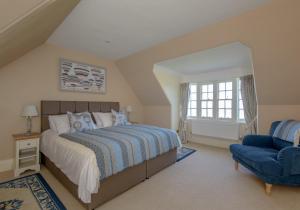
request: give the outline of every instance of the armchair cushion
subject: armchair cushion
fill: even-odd
[[[273,148],[278,149],[276,150],[281,150],[286,147],[293,146],[293,144],[291,142],[285,141],[279,138],[273,137]]]
[[[277,127],[281,122],[282,121],[274,121],[271,125],[271,127],[269,131],[269,135],[272,136],[273,136],[274,133]]]
[[[242,145],[252,146],[261,147],[272,148],[273,146],[273,138],[271,136],[263,135],[248,135],[244,137]]]
[[[283,174],[284,176],[295,175],[300,175],[300,148],[298,147],[294,147],[290,146],[283,149],[278,153],[277,158],[279,162],[283,167]]]
[[[277,159],[278,154],[278,150],[270,148],[265,147],[247,146],[248,145],[232,144],[234,145],[230,145],[230,151],[232,152],[234,159],[235,159],[244,163],[248,166],[262,174],[273,176],[280,176],[282,173],[282,168]]]

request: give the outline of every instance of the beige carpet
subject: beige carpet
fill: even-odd
[[[228,150],[192,145],[200,150],[196,153],[157,174],[150,179],[133,188],[97,209],[98,210],[197,210],[295,210],[300,209],[300,188],[274,186],[271,196],[267,196],[264,191],[264,186],[262,182],[254,177],[250,172],[242,168],[238,171],[234,171],[234,164],[229,154]],[[42,169],[42,173],[48,182],[68,209],[72,210],[83,209],[80,205],[52,175],[46,169]]]

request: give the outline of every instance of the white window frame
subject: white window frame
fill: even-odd
[[[240,84],[241,82],[239,78],[237,80],[237,121],[245,123],[243,122],[245,122],[245,118],[240,118],[240,110],[242,110],[244,111],[244,106],[243,109],[240,108],[239,102],[242,101],[243,103],[243,99],[239,96],[240,90],[241,92],[240,88]]]
[[[209,83],[204,83],[198,84],[198,101],[199,109],[197,105],[198,113],[199,118],[206,119],[213,119],[215,116],[215,110],[214,112],[215,106],[215,86],[213,82],[207,82]],[[202,88],[205,85],[210,86],[208,85],[213,85],[213,90],[212,95],[213,93],[213,99],[203,99],[202,96],[203,93]],[[206,109],[207,110],[211,108],[203,108],[202,106],[202,102],[212,102],[212,117],[203,117],[202,114],[202,109]],[[206,93],[210,93],[212,92],[208,92],[208,89]]]
[[[235,111],[237,107],[236,102],[237,102],[236,97],[236,84],[235,80],[231,79],[232,80],[221,80],[216,82],[217,95],[217,99],[216,101],[217,105],[216,109],[217,113],[217,116],[216,114],[218,120],[227,121],[233,121],[238,118],[236,116],[236,111]],[[220,94],[219,88],[219,84],[221,83],[225,83],[230,82],[232,83],[232,96],[231,103],[232,101],[231,108],[231,118],[223,118],[219,117],[219,102],[220,100],[224,100],[225,101],[229,99],[219,99],[219,92]],[[226,109],[225,107],[225,111],[226,113]],[[225,92],[226,94],[226,91]]]
[[[194,109],[190,107],[190,100],[189,98],[188,106],[187,117],[190,118],[195,118],[193,119],[199,118],[199,101],[198,103],[199,99],[199,85],[196,83],[190,83],[189,87],[189,89],[191,85],[196,85],[196,96],[197,94],[196,102],[197,106],[196,104],[196,115],[198,116],[190,116],[189,114],[189,110],[192,109]],[[191,96],[191,91],[190,94]]]
[[[197,82],[190,83],[190,85],[197,85],[197,115],[196,117],[190,116],[188,116],[188,118],[193,119],[208,120],[212,120],[228,122],[244,122],[244,120],[240,119],[239,118],[239,106],[238,101],[239,103],[239,97],[238,93],[239,89],[238,85],[239,79],[235,78],[233,79],[229,79],[221,80],[209,81],[201,82],[195,83]],[[219,107],[219,83],[223,83],[221,82],[232,82],[232,118],[220,118],[218,117]],[[213,117],[201,117],[202,103],[202,91],[201,89],[202,85],[207,85],[209,84],[213,84]]]

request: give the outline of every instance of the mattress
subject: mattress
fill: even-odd
[[[98,192],[100,176],[100,174],[96,159],[95,153],[87,147],[82,145],[78,143],[73,142],[61,137],[55,132],[49,129],[43,132],[42,135],[40,147],[41,152],[49,158],[69,179],[72,182],[78,186],[78,197],[85,203],[91,203],[91,194]]]
[[[88,131],[82,132],[66,133],[59,136],[54,132],[50,130],[45,131],[42,135],[41,150],[74,184],[78,185],[78,195],[81,200],[86,203],[90,202],[92,193],[97,193],[99,185],[99,181],[124,170],[129,167],[137,165],[145,161],[167,152],[177,147],[182,146],[177,133],[169,129],[161,128],[153,126],[139,125],[116,126]]]

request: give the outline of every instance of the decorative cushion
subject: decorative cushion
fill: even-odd
[[[57,133],[59,134],[66,133],[70,132],[70,123],[67,115],[65,114],[61,115],[52,115],[48,117],[50,128],[51,129]]]
[[[112,113],[108,112],[110,113],[94,112],[92,113],[94,117],[98,128],[109,127],[111,127],[113,124],[113,120]]]
[[[127,118],[126,114],[122,112],[117,112],[114,110],[112,110],[113,121],[115,126],[122,125],[127,125],[129,124]]]
[[[292,120],[284,120],[280,122],[276,128],[273,134],[273,138],[274,137],[293,143],[295,143],[295,146],[298,146],[299,142],[300,130],[300,121]]]
[[[80,131],[80,132],[94,129],[96,128],[95,124],[94,124],[90,113],[89,112],[75,113],[67,112],[68,117],[70,122],[70,131],[73,132]]]

